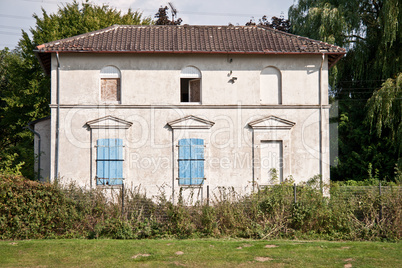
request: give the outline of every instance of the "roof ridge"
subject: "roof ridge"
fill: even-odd
[[[310,38],[302,36],[299,35],[286,32],[276,29],[273,28],[268,26],[262,25],[256,25],[256,26],[264,29],[273,31],[278,32],[278,33],[287,35],[291,37],[295,37],[298,38],[303,39],[314,42],[318,42],[325,45],[333,47],[337,47],[346,51],[347,50],[343,48],[334,44],[331,44],[323,41]]]
[[[112,30],[117,28],[121,26],[122,25],[115,24],[108,27],[100,29],[95,31],[89,32],[74,36],[56,40],[42,44],[37,46],[38,49],[40,49],[48,45],[51,46],[49,45],[57,44],[61,42],[69,42],[71,41],[80,39],[87,36],[91,36]]]

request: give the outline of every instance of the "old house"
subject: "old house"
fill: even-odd
[[[282,181],[291,176],[298,183],[320,173],[325,181],[329,181],[329,132],[328,71],[346,52],[340,47],[260,26],[115,26],[38,46],[36,52],[45,72],[51,76],[51,117],[36,123],[34,128],[43,135],[41,152],[42,177],[64,181],[74,181],[82,186],[112,189],[124,184],[129,187],[141,186],[150,196],[162,190],[169,196],[177,196],[179,189],[192,189],[202,193],[207,185],[212,190],[222,186],[231,187],[241,193],[247,193],[260,186]]]

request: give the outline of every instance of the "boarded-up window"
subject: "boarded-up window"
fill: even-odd
[[[104,102],[120,102],[121,100],[120,77],[120,70],[113,66],[106,66],[101,70],[100,74],[101,84],[101,101]]]
[[[102,78],[101,81],[101,100],[104,101],[120,101],[120,78]]]
[[[191,67],[189,67],[184,68],[181,72],[180,77],[181,81],[180,86],[181,86],[180,90],[180,94],[181,102],[201,102],[201,73],[197,68],[189,66]]]

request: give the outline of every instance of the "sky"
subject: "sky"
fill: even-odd
[[[101,5],[105,4],[120,10],[125,14],[129,8],[135,11],[142,12],[144,17],[149,17],[153,18],[159,7],[168,5],[170,1],[178,11],[178,16],[184,20],[182,24],[199,25],[228,25],[228,23],[243,25],[253,18],[257,21],[264,15],[268,17],[284,15],[287,18],[288,9],[293,3],[298,1],[292,0],[200,0],[198,1],[190,0],[116,0],[112,1],[100,0],[92,0],[89,2]],[[7,47],[11,49],[16,47],[21,36],[21,30],[28,32],[31,27],[35,27],[35,21],[32,16],[35,13],[42,17],[42,13],[41,8],[45,9],[48,14],[54,13],[61,7],[67,3],[73,2],[73,0],[0,0],[0,49]]]

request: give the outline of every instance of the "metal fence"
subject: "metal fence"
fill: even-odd
[[[326,198],[327,202],[353,202],[357,204],[365,202],[369,199],[377,204],[379,216],[381,219],[383,208],[387,201],[390,195],[401,197],[402,193],[402,186],[383,186],[380,184],[377,186],[337,186],[327,190],[323,190],[319,188],[313,188],[306,186],[302,186],[294,184],[293,186],[278,186],[286,190],[282,192],[289,203],[296,203],[305,198],[306,191],[310,191],[323,194]],[[120,191],[125,191],[125,194],[119,194],[119,201],[123,214],[131,218],[135,217],[139,220],[148,219],[152,217],[162,220],[166,218],[166,204],[174,205],[167,201],[171,201],[171,197],[167,197],[163,196],[159,197],[148,198],[141,194],[132,192],[129,188],[125,190],[123,185]],[[229,191],[228,188],[223,188],[217,187],[212,190],[207,186],[204,190],[203,194],[194,199],[188,200],[178,198],[175,203],[179,203],[189,208],[193,206],[205,205],[209,206],[213,206],[223,201],[229,202],[244,201],[248,196],[237,193],[234,189]],[[266,186],[254,193],[258,197],[261,193],[261,198],[264,198],[264,191],[274,190],[275,186]]]

